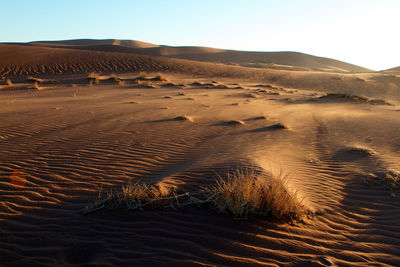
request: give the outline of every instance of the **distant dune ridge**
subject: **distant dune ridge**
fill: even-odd
[[[205,47],[180,47],[160,46],[138,41],[109,39],[103,40],[79,39],[81,40],[51,41],[46,41],[26,43],[0,43],[0,83],[4,83],[9,78],[11,81],[25,79],[30,76],[46,76],[66,74],[109,73],[149,72],[174,73],[199,77],[231,78],[273,83],[277,85],[293,88],[300,88],[316,90],[322,90],[329,93],[342,93],[359,94],[358,90],[361,85],[366,96],[373,97],[385,95],[400,95],[400,81],[395,72],[374,72],[367,69],[332,59],[324,58],[293,52],[252,52],[225,50]]]
[[[309,70],[344,72],[370,72],[371,70],[336,60],[314,56],[296,52],[252,52],[227,50],[203,47],[183,47],[161,46],[140,41],[108,39],[104,40],[79,39],[77,40],[53,41],[40,41],[28,43],[18,43],[0,44],[0,74],[17,76],[27,74],[38,74],[42,72],[33,64],[40,64],[55,73],[64,72],[71,72],[75,73],[95,70],[106,71],[125,71],[133,66],[126,62],[121,64],[117,62],[125,62],[121,58],[131,60],[138,55],[157,56],[198,61],[220,63],[268,69]],[[84,61],[89,69],[79,65],[78,61]],[[113,66],[98,66],[105,61]],[[182,64],[184,63],[167,61],[170,64]],[[134,66],[139,69],[146,66]]]

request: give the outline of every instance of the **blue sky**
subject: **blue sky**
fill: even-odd
[[[400,66],[400,54],[398,50],[400,46],[400,0],[277,0],[273,1],[263,0],[200,0],[116,0],[112,1],[98,0],[0,0],[1,13],[0,20],[1,29],[0,42],[23,42],[37,40],[55,40],[84,38],[103,39],[131,39],[166,45],[194,45],[241,50],[264,51],[297,51],[336,59],[378,70]]]

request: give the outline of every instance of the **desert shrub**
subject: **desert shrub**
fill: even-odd
[[[138,80],[147,80],[148,78],[147,79],[147,74],[144,72],[140,72],[138,76],[135,78]]]
[[[307,209],[298,199],[295,192],[289,191],[287,187],[287,176],[258,173],[254,171],[238,171],[232,173],[228,173],[225,178],[219,176],[214,185],[207,186],[197,192],[191,193],[189,192],[178,194],[173,190],[169,189],[163,189],[157,186],[150,186],[140,182],[123,186],[121,191],[116,193],[112,191],[106,194],[105,199],[100,197],[93,204],[86,207],[82,212],[86,214],[102,209],[121,210],[142,210],[154,208],[161,209],[177,209],[192,205],[211,207],[220,213],[227,214],[238,219],[245,219],[251,216],[267,217],[282,220],[294,220],[301,219],[303,215],[307,213]]]
[[[32,88],[36,90],[40,90],[40,86],[38,82],[34,82],[32,86]]]
[[[284,217],[292,219],[300,218],[304,208],[294,193],[289,192],[285,183],[287,177],[275,177],[270,174],[260,174],[253,171],[237,171],[227,175],[226,180],[220,177],[217,181],[216,185],[212,186],[208,189],[211,195],[214,195],[211,201],[214,208],[219,212],[231,215],[236,218],[247,218],[252,215],[264,217],[271,216],[280,219]]]
[[[162,74],[160,73],[156,75],[152,80],[157,81],[167,81],[166,77]]]

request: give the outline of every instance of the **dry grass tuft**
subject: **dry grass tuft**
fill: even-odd
[[[275,177],[271,175],[257,173],[253,171],[237,171],[227,175],[226,179],[219,177],[216,184],[208,189],[209,193],[214,196],[211,201],[215,209],[220,212],[231,215],[236,218],[240,218],[244,219],[253,216],[267,217],[271,216],[278,219],[299,219],[305,211],[304,207],[297,198],[295,193],[289,192],[286,186],[287,176]]]
[[[13,85],[12,81],[10,80],[12,79],[6,79],[5,81],[6,85]]]
[[[140,72],[138,76],[137,75],[136,80],[147,80],[148,78],[147,79],[147,74],[144,72]]]
[[[152,80],[157,81],[165,81],[163,82],[168,81],[164,75],[160,73],[158,74],[153,78],[152,79]]]
[[[377,99],[371,98],[364,96],[359,96],[350,94],[334,93],[329,93],[324,95],[317,98],[317,99],[326,100],[344,100],[356,103],[378,105],[394,105],[382,99]]]
[[[89,86],[91,86],[99,84],[100,80],[99,79],[99,74],[92,72],[93,73],[89,73],[87,77],[87,80],[89,80]]]
[[[156,88],[155,84],[152,83],[147,81],[148,82],[144,82],[142,85],[143,87],[148,88]]]
[[[393,197],[399,196],[400,190],[400,172],[396,171],[388,171],[385,173],[386,172],[376,174],[370,173],[368,177],[365,178],[365,181],[370,184],[379,185],[384,185],[386,189],[390,190],[392,198]]]
[[[392,196],[396,194],[393,191],[397,191],[400,190],[400,173],[398,172],[391,171],[387,173],[386,172],[385,181],[390,190],[392,190]]]
[[[124,85],[124,81],[120,79],[121,78],[114,76],[112,76],[108,78],[103,81],[114,83],[120,85]]]
[[[86,214],[102,209],[119,210],[142,210],[154,208],[163,209],[181,209],[187,206],[194,205],[201,207],[205,205],[214,209],[220,213],[227,214],[239,219],[245,219],[251,216],[255,216],[272,218],[284,221],[301,219],[308,211],[298,199],[295,192],[291,192],[286,188],[287,176],[280,175],[276,176],[249,171],[237,171],[227,175],[226,179],[218,177],[215,185],[209,186],[193,193],[188,192],[179,194],[168,188],[162,188],[158,186],[150,186],[140,182],[123,186],[121,191],[116,193],[112,191],[106,194],[106,198],[102,198],[102,193],[100,190],[98,198],[93,204],[86,207],[82,212]]]
[[[90,78],[88,79],[93,78],[98,78],[99,76],[99,74],[97,73],[92,72],[88,74],[87,78]]]
[[[32,89],[39,90],[41,89],[39,83],[38,82],[34,82],[32,86]]]

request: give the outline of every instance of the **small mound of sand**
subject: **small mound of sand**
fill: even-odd
[[[363,103],[377,105],[392,105],[392,104],[386,101],[381,99],[377,99],[369,98],[364,96],[360,96],[348,94],[334,93],[329,93],[322,96],[316,98],[315,100],[319,100],[336,101],[342,100],[351,102],[356,103]]]
[[[186,121],[193,122],[193,118],[189,116],[184,115],[182,116],[178,116],[173,119],[173,120],[180,121]]]
[[[162,74],[158,74],[153,78],[150,80],[157,81],[167,81],[166,77]]]
[[[350,153],[357,154],[361,156],[371,156],[375,154],[376,153],[372,150],[368,148],[362,147],[350,147],[344,150]]]
[[[247,120],[267,120],[270,118],[266,115],[262,115],[260,116],[254,117]]]
[[[243,121],[239,120],[231,120],[227,121],[223,124],[230,125],[241,125],[245,124]]]
[[[269,127],[269,128],[274,129],[289,129],[288,126],[285,125],[281,123],[278,123],[274,124],[270,126]]]

